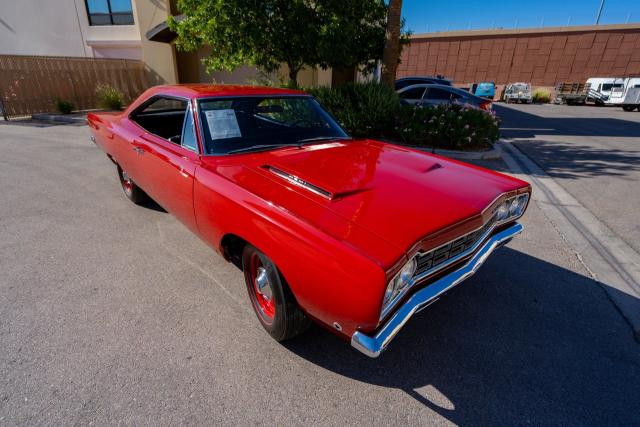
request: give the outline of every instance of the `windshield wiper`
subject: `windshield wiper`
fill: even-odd
[[[232,154],[257,150],[269,148],[275,148],[287,146],[292,145],[290,144],[265,144],[261,145],[256,145],[235,149],[227,152],[226,154]]]
[[[322,141],[329,140],[350,140],[353,138],[346,136],[318,136],[320,137],[315,137],[302,139],[298,140],[297,143],[299,147],[306,143]]]

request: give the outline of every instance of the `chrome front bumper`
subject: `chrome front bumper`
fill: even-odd
[[[463,266],[432,283],[414,294],[383,324],[375,335],[370,336],[358,331],[354,333],[351,339],[352,346],[369,357],[378,357],[400,330],[412,316],[434,302],[444,293],[457,285],[474,274],[486,260],[495,249],[506,243],[514,237],[522,232],[523,227],[520,223],[515,224],[491,236]]]

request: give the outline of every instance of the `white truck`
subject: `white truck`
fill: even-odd
[[[587,83],[591,86],[586,100],[589,102],[593,102],[598,105],[605,105],[610,104],[610,100],[612,96],[618,96],[618,97],[624,86],[624,78],[612,77],[595,77],[587,79]]]
[[[532,98],[531,87],[529,83],[519,82],[511,83],[506,86],[504,94],[504,101],[508,103],[513,102],[532,103]]]
[[[640,84],[637,85],[626,90],[626,93],[621,105],[624,111],[630,112],[636,109],[640,110]]]

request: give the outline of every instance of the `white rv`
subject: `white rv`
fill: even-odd
[[[614,93],[618,95],[622,91],[624,84],[624,78],[604,77],[597,77],[595,78],[590,78],[586,81],[590,86],[590,92],[587,98],[588,101],[594,102],[597,104],[608,104],[611,97]]]
[[[640,87],[640,77],[629,77],[624,79],[623,80],[622,87],[614,89],[611,93],[607,101],[605,101],[605,104],[610,105],[619,105],[623,104],[629,89],[636,88]]]

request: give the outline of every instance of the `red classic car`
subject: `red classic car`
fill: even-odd
[[[413,315],[474,273],[495,249],[521,232],[522,226],[516,222],[528,205],[531,187],[521,180],[412,149],[372,140],[351,138],[314,98],[300,91],[260,87],[216,85],[179,85],[151,87],[122,113],[97,113],[88,115],[93,140],[116,165],[124,193],[134,203],[143,203],[149,196],[223,256],[243,269],[250,302],[261,324],[279,342],[303,332],[312,320],[351,341],[352,346],[369,356],[377,357]]]

